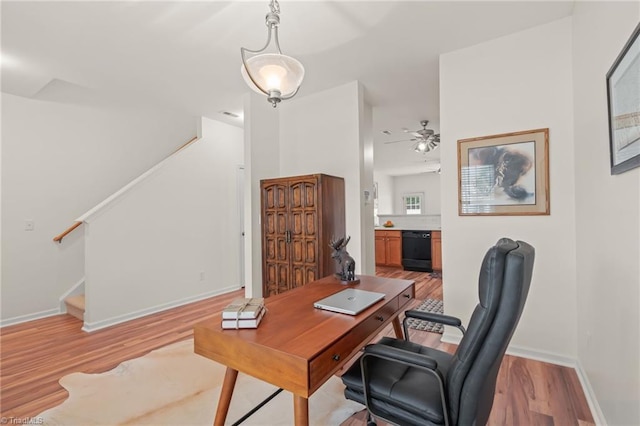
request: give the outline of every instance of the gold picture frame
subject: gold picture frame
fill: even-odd
[[[458,168],[459,216],[530,215],[550,215],[549,188],[549,128],[538,129],[458,140]]]

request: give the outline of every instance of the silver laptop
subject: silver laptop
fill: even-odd
[[[385,293],[380,293],[368,291],[349,288],[341,291],[318,301],[314,303],[314,307],[317,308],[352,315],[356,315],[367,308],[385,297]]]

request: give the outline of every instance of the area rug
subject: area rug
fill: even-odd
[[[424,331],[438,333],[442,334],[444,330],[444,325],[432,322],[410,318],[407,321],[407,327]],[[431,299],[427,299],[416,307],[411,309],[427,312],[443,313],[443,303],[441,300]]]
[[[193,340],[191,339],[156,350],[142,357],[124,362],[111,371],[99,374],[74,373],[60,378],[60,383],[69,393],[68,399],[60,405],[41,413],[42,424],[51,425],[204,425],[210,426],[213,422],[225,370],[224,366],[193,353]],[[339,378],[334,376],[310,397],[309,404],[310,425],[338,425],[355,413],[363,409],[362,405],[346,400],[343,395],[344,386]],[[274,386],[240,373],[237,380],[226,424],[231,424],[276,390]],[[243,425],[293,425],[293,396],[285,390],[243,423]]]

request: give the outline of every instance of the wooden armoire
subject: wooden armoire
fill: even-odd
[[[278,294],[335,273],[337,264],[331,257],[332,249],[328,246],[331,239],[345,236],[345,187],[343,178],[321,174],[308,175],[261,180],[261,201],[263,277],[263,297]]]

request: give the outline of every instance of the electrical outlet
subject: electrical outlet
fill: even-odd
[[[200,271],[200,281],[204,281],[205,279],[205,273],[204,271]]]
[[[24,230],[27,231],[33,231],[35,228],[35,222],[32,220],[25,220],[24,226]]]

